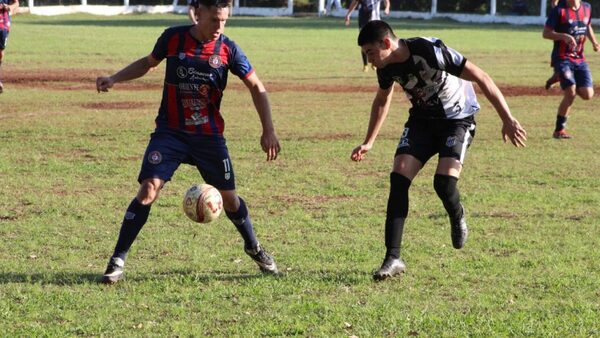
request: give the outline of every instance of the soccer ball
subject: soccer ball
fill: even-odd
[[[183,201],[183,210],[187,217],[196,222],[201,223],[208,223],[218,218],[223,209],[223,205],[222,196],[216,188],[208,184],[201,184],[199,185],[194,185],[186,191]]]

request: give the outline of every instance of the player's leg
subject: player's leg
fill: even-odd
[[[262,272],[277,274],[277,269],[276,264],[273,258],[259,243],[255,234],[253,224],[249,215],[249,211],[243,198],[238,195],[235,189],[235,176],[226,144],[224,140],[209,144],[205,142],[202,147],[193,147],[192,158],[205,182],[212,185],[219,190],[223,199],[223,206],[226,214],[229,219],[234,225],[244,240],[244,250],[257,264]]]
[[[358,13],[358,17],[359,31],[370,21],[371,13],[371,12],[359,10]],[[367,72],[368,71],[367,60],[367,55],[361,50],[361,56],[363,64],[363,72]]]
[[[583,61],[581,64],[577,65],[575,70],[576,90],[578,96],[585,100],[590,100],[594,96],[594,92],[593,83],[591,72],[587,63]]]
[[[110,284],[118,282],[123,276],[123,270],[126,257],[129,250],[148,218],[152,204],[158,197],[160,191],[166,182],[169,181],[181,162],[184,155],[187,150],[187,146],[168,134],[154,133],[147,147],[138,179],[140,187],[136,196],[130,203],[125,213],[115,248],[109,262],[102,281]]]
[[[566,131],[567,120],[570,113],[571,107],[577,95],[576,87],[575,68],[571,62],[567,61],[563,61],[557,65],[556,70],[559,74],[560,78],[560,84],[563,91],[563,96],[559,104],[556,119],[555,129],[553,133],[553,137],[559,139],[568,139],[572,137]]]
[[[545,89],[548,90],[555,84],[559,82],[560,80],[559,74],[557,72],[553,72],[553,74],[546,80],[545,85]]]
[[[451,237],[454,248],[459,249],[463,247],[468,237],[468,230],[464,208],[460,202],[460,195],[457,185],[460,175],[467,150],[471,143],[475,134],[475,125],[473,117],[462,120],[452,120],[446,121],[447,125],[447,130],[440,134],[439,143],[440,143],[439,156],[440,156],[433,183],[434,188],[444,207],[450,219],[451,231]]]
[[[4,57],[4,51],[6,46],[6,42],[8,37],[8,31],[0,29],[0,94],[3,93],[3,89],[4,89],[2,81],[2,61]]]
[[[402,238],[405,221],[408,215],[409,201],[409,189],[412,181],[429,158],[434,154],[433,147],[429,144],[427,131],[420,128],[418,124],[407,122],[396,152],[392,171],[390,175],[390,189],[386,211],[385,234],[386,255],[381,266],[373,275],[374,280],[382,280],[404,272],[406,267],[400,256]]]

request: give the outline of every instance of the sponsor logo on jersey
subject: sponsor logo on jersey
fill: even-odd
[[[218,55],[211,55],[208,60],[208,64],[213,68],[218,68],[222,66],[222,62],[220,56]]]
[[[149,153],[148,157],[148,161],[152,164],[159,164],[162,160],[162,154],[158,151],[153,151]]]
[[[200,72],[194,68],[193,67],[189,67],[187,68],[183,66],[179,66],[176,71],[177,72],[177,76],[182,79],[197,80],[209,80],[213,78],[213,74]]]
[[[184,60],[186,56],[186,55],[184,52],[180,52],[178,55],[178,57],[180,60]]]

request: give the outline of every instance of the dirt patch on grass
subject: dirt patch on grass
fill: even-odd
[[[156,105],[147,102],[139,101],[125,101],[123,102],[104,102],[86,103],[81,105],[82,108],[89,109],[103,110],[120,109],[134,109],[145,108]]]
[[[73,90],[84,89],[95,90],[95,81],[97,76],[110,73],[100,69],[73,69],[34,71],[9,71],[4,73],[3,80],[5,84],[18,87],[39,88],[54,90]],[[332,93],[375,92],[377,88],[375,81],[372,85],[353,85],[331,84],[284,82],[266,83],[269,92],[309,92]],[[561,93],[559,88],[553,88],[546,91],[541,85],[537,87],[505,85],[499,86],[505,96],[555,96]],[[163,81],[150,82],[137,80],[132,82],[120,83],[116,86],[120,90],[161,90]],[[242,82],[231,82],[227,90],[246,90]],[[595,91],[600,91],[600,87],[595,87]]]

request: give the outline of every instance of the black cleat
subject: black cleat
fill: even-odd
[[[256,263],[259,267],[262,272],[266,274],[271,274],[275,275],[279,273],[275,262],[272,256],[266,251],[258,244],[255,248],[251,249],[245,248],[244,250],[248,256],[250,256]]]
[[[456,249],[460,249],[464,246],[466,241],[468,237],[468,231],[465,214],[464,208],[461,204],[462,214],[458,221],[451,220],[451,236],[453,247]]]
[[[106,270],[104,274],[102,279],[102,283],[107,284],[112,284],[116,283],[123,278],[124,262],[122,258],[116,257],[112,257],[109,262]]]
[[[404,262],[400,258],[386,257],[383,262],[379,270],[376,271],[373,275],[374,280],[381,281],[394,276],[398,275],[406,271],[406,266]]]

